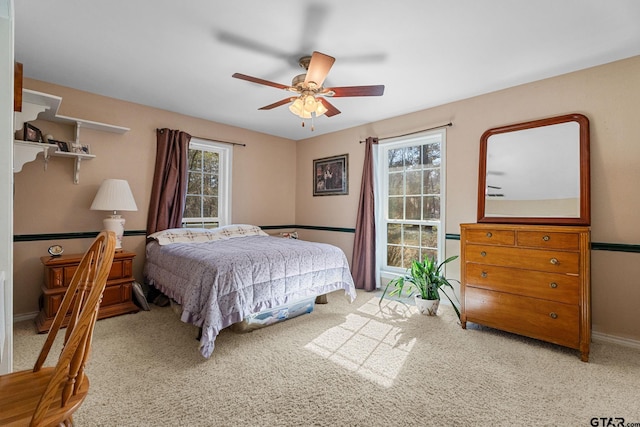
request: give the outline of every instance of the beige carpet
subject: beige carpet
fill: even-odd
[[[151,311],[102,320],[97,323],[92,356],[88,370],[91,382],[89,397],[74,417],[78,426],[426,426],[589,426],[593,417],[623,417],[626,423],[640,422],[640,351],[610,344],[593,343],[590,363],[580,362],[578,352],[485,328],[461,329],[451,307],[441,306],[438,318],[419,315],[413,307],[387,300],[380,311],[377,295],[361,292],[353,305],[347,302],[342,292],[331,293],[328,305],[316,305],[315,312],[246,334],[223,331],[217,340],[213,356],[207,361],[198,353],[194,327],[181,323],[171,309],[153,306]],[[15,327],[15,369],[30,368],[45,337],[34,333],[33,322],[22,322]]]

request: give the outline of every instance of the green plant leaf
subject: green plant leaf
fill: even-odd
[[[455,290],[451,284],[442,272],[444,265],[458,258],[456,254],[438,264],[436,260],[428,256],[425,257],[423,261],[413,260],[410,267],[404,276],[391,280],[387,285],[380,299],[380,304],[390,287],[395,288],[389,294],[389,296],[397,295],[401,297],[406,285],[409,296],[416,292],[424,299],[440,299],[440,289],[445,295],[453,306],[459,319],[461,315],[458,307],[450,296],[445,289],[447,287],[452,291],[455,299]]]

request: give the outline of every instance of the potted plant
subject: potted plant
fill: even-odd
[[[444,265],[458,258],[457,255],[448,258],[439,264],[431,257],[426,256],[424,261],[414,260],[405,275],[394,279],[389,282],[385,288],[380,300],[380,303],[391,286],[394,288],[389,294],[391,296],[395,295],[402,296],[403,290],[407,290],[408,296],[415,294],[416,305],[422,314],[432,315],[436,315],[440,299],[440,290],[449,299],[458,317],[461,316],[459,308],[448,293],[447,288],[453,294],[453,298],[458,299],[455,295],[453,287],[442,271]]]

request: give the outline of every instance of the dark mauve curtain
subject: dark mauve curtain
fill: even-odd
[[[352,258],[352,274],[356,288],[372,291],[376,289],[375,242],[375,216],[374,193],[373,160],[373,145],[378,143],[378,138],[368,137],[366,141],[365,155],[355,234],[354,246]]]
[[[181,224],[187,187],[188,169],[188,147],[191,136],[183,131],[165,129],[157,129],[157,149],[156,160],[147,225],[147,235],[170,228],[179,228]]]

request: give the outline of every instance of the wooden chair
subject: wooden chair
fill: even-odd
[[[73,425],[72,416],[85,399],[89,388],[89,381],[84,372],[84,368],[90,352],[93,332],[101,299],[112,264],[115,250],[116,235],[110,231],[102,231],[93,242],[80,263],[65,294],[61,304],[33,370],[22,371],[0,376],[0,426],[40,426]],[[66,331],[61,352],[55,367],[43,367],[64,319],[70,312],[70,318]]]

